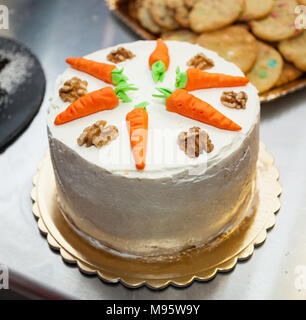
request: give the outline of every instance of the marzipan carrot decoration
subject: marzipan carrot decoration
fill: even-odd
[[[244,86],[249,82],[249,78],[238,76],[232,76],[220,73],[213,73],[205,72],[197,68],[190,68],[185,72],[180,72],[179,66],[176,71],[177,75],[176,79],[176,83],[175,85],[177,89],[184,89],[188,91],[211,88],[227,87],[231,87]]]
[[[149,103],[148,102],[144,102],[134,107],[132,111],[127,114],[126,119],[128,129],[130,138],[130,142],[132,151],[136,166],[137,170],[142,170],[145,168],[146,162],[147,145],[148,137],[148,115],[146,107]]]
[[[149,65],[152,70],[153,79],[156,83],[159,81],[163,81],[165,74],[165,73],[168,69],[170,63],[170,59],[167,45],[166,44],[162,39],[158,39],[156,48],[151,55],[149,59]]]
[[[122,82],[126,82],[128,79],[123,73],[123,69],[120,70],[114,65],[94,61],[83,58],[67,58],[66,61],[71,67],[77,70],[84,72],[93,76],[109,84],[117,85]]]
[[[191,94],[187,91],[183,89],[178,89],[173,92],[169,89],[157,88],[157,90],[163,95],[152,95],[155,97],[166,98],[166,107],[168,111],[177,113],[181,115],[213,126],[221,129],[233,131],[238,131],[242,129],[239,125],[235,123],[231,120],[218,111],[209,104],[205,102]]]
[[[114,109],[119,103],[119,99],[126,100],[130,101],[125,92],[131,90],[136,90],[136,88],[131,87],[131,85],[124,84],[120,84],[114,89],[111,87],[106,87],[90,93],[80,98],[67,107],[68,108],[57,116],[54,122],[55,125],[61,125],[68,122],[90,115],[101,111]]]

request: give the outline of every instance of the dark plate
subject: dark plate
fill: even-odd
[[[16,85],[16,89],[10,93],[8,95],[5,99],[0,99],[0,152],[3,152],[8,145],[17,138],[17,137],[31,122],[39,109],[44,97],[46,82],[44,73],[40,63],[33,53],[23,45],[11,39],[0,37],[0,50],[4,50],[13,54],[21,54],[25,59],[29,59],[31,63],[27,71],[27,77],[20,84]],[[4,77],[3,73],[5,69],[0,70],[0,87],[2,87]],[[7,64],[4,68],[9,66]]]

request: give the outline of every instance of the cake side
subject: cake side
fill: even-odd
[[[258,150],[258,123],[239,148],[224,160],[207,170],[206,175],[197,181],[188,181],[188,170],[172,178],[152,179],[139,180],[111,174],[105,170],[90,163],[80,157],[72,150],[57,140],[50,137],[50,147],[57,185],[58,203],[67,220],[75,227],[91,238],[119,252],[140,256],[152,256],[176,253],[195,246],[200,246],[208,243],[224,231],[229,229],[245,213],[245,209],[249,205],[251,190],[255,181]]]

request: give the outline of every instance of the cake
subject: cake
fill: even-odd
[[[208,245],[241,223],[251,204],[256,187],[256,165],[258,157],[259,137],[260,104],[257,90],[249,83],[243,86],[228,88],[221,87],[196,90],[189,93],[206,102],[242,128],[238,131],[225,130],[166,110],[164,99],[152,96],[158,87],[174,89],[178,65],[182,71],[188,68],[187,63],[192,64],[199,53],[211,64],[205,72],[220,73],[233,76],[244,76],[238,67],[222,59],[215,53],[199,46],[177,41],[166,41],[170,58],[169,67],[162,82],[154,83],[148,61],[156,46],[156,41],[136,41],[101,50],[86,56],[88,60],[112,64],[109,59],[117,63],[118,70],[124,68],[124,74],[138,91],[128,91],[130,102],[120,102],[118,106],[111,109],[94,113],[60,125],[54,124],[59,114],[65,110],[73,100],[65,99],[65,85],[79,78],[78,97],[102,88],[111,86],[96,77],[70,67],[57,78],[48,116],[48,132],[51,156],[57,188],[57,200],[59,208],[73,230],[97,248],[136,257],[154,257],[176,254],[188,249]],[[149,103],[146,108],[149,120],[146,166],[140,170],[135,165],[126,123],[126,115],[144,100]],[[193,130],[203,130],[212,147],[190,157],[178,142],[180,138]],[[107,142],[103,147],[79,143],[84,129],[95,124],[113,131],[113,136],[107,136]],[[243,106],[230,105],[238,92],[243,92],[247,98]],[[122,49],[127,55],[117,54]]]

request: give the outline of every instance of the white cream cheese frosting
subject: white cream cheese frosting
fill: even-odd
[[[184,72],[187,68],[186,63],[197,54],[202,52],[215,62],[215,66],[207,71],[239,76],[243,75],[239,68],[221,58],[215,53],[198,46],[174,41],[167,41],[170,57],[170,66],[162,83],[155,84],[148,63],[149,56],[156,46],[156,41],[139,41],[120,45],[90,54],[86,58],[101,62],[108,62],[106,57],[113,50],[121,46],[131,51],[136,57],[117,65],[119,69],[124,67],[124,73],[139,90],[127,93],[134,101],[130,103],[121,103],[113,110],[100,112],[59,126],[53,124],[55,117],[69,106],[59,98],[59,90],[66,80],[76,77],[88,81],[88,93],[109,85],[82,72],[69,68],[57,79],[48,117],[48,129],[51,155],[57,184],[58,203],[68,222],[91,243],[101,243],[97,247],[108,247],[118,252],[139,256],[155,256],[173,254],[192,247],[204,245],[224,232],[228,232],[243,216],[251,201],[251,193],[254,188],[258,153],[260,106],[257,90],[250,84],[243,87],[208,89],[191,92],[196,96],[205,101],[242,127],[241,132],[226,131],[167,111],[163,99],[153,98],[156,86],[174,89],[177,65]],[[145,170],[138,172],[133,159],[125,119],[126,115],[135,105],[148,100],[149,129],[147,162]],[[194,159],[190,159],[179,148],[177,142],[177,134],[195,126],[206,130],[215,148],[210,154],[205,153]],[[100,149],[77,145],[77,139],[84,129],[99,120],[106,120],[108,124],[117,126],[119,130],[119,137],[107,146]],[[220,98],[223,91],[245,91],[248,96],[246,108],[241,110],[227,108],[221,104]]]
[[[112,173],[140,178],[160,178],[181,172],[207,163],[207,167],[212,166],[237,148],[253,128],[259,115],[259,103],[257,91],[251,84],[243,87],[206,89],[191,92],[196,96],[208,103],[242,127],[241,132],[233,132],[219,129],[167,111],[164,100],[152,97],[154,93],[158,93],[155,88],[160,87],[174,89],[177,66],[184,72],[187,68],[186,63],[194,56],[201,52],[214,61],[215,66],[207,71],[238,76],[243,75],[239,68],[233,64],[225,61],[215,53],[196,45],[174,41],[167,41],[170,57],[170,65],[163,82],[155,85],[148,64],[148,59],[156,45],[156,41],[139,41],[132,43],[127,43],[90,54],[86,58],[101,62],[109,63],[106,58],[110,51],[120,46],[132,51],[136,57],[119,64],[118,68],[124,68],[124,73],[138,90],[127,94],[134,100],[130,103],[120,102],[119,106],[113,110],[99,112],[84,118],[73,121],[64,125],[57,126],[53,124],[56,115],[65,110],[69,104],[63,102],[59,96],[59,90],[65,82],[73,77],[88,81],[88,92],[90,92],[109,85],[82,72],[69,68],[56,80],[54,95],[51,104],[48,125],[53,137],[67,145],[85,159],[96,165],[101,167]],[[129,139],[125,121],[126,115],[136,104],[148,100],[149,128],[147,163],[144,171],[137,171],[131,152]],[[177,146],[177,136],[182,131],[186,131],[192,126],[197,126],[207,131],[214,145],[214,150],[209,155],[205,153],[198,158],[190,159]],[[119,130],[119,138],[107,146],[99,150],[94,147],[89,148],[78,146],[77,139],[85,128],[99,120],[106,120],[108,124],[117,126]],[[245,110],[231,109],[222,105],[220,99],[222,92],[232,90],[236,92],[245,91],[248,96],[248,102]]]

